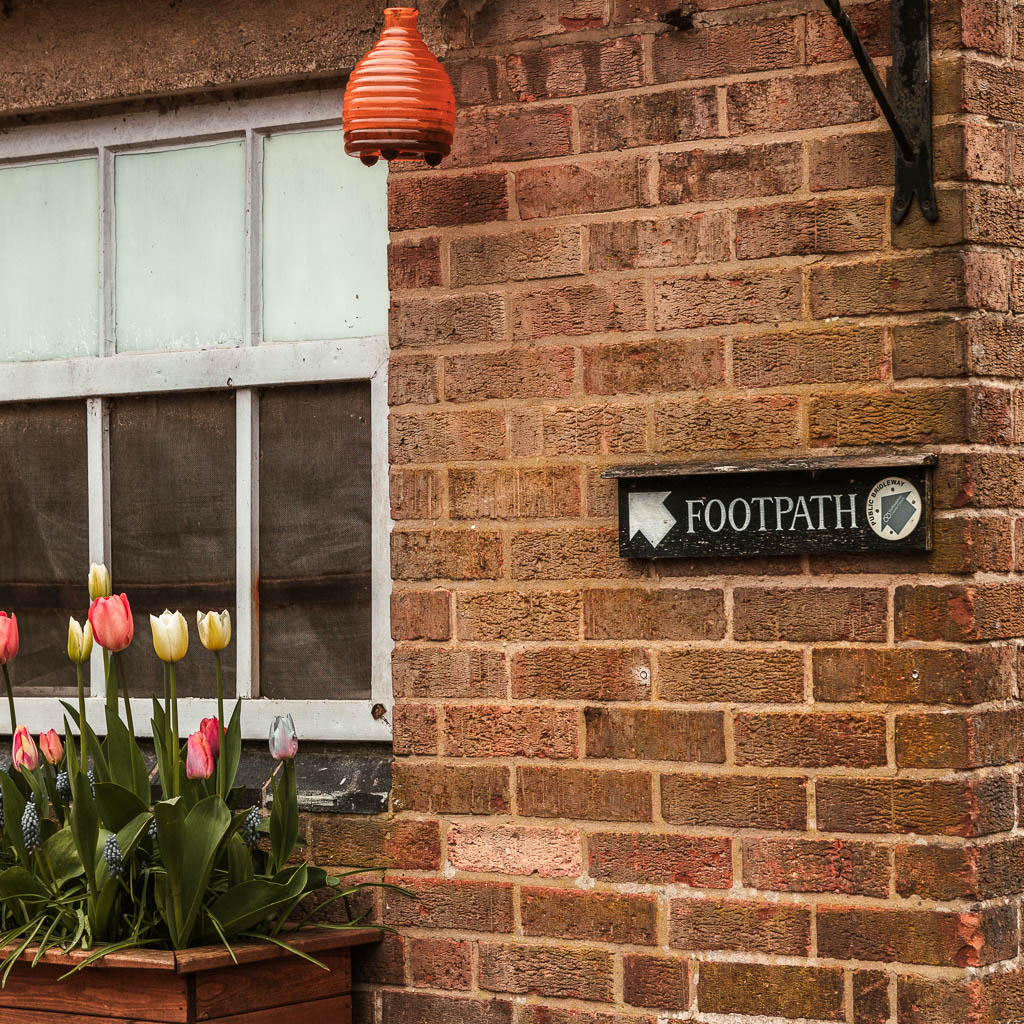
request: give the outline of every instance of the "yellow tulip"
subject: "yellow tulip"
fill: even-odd
[[[160,617],[150,616],[154,648],[158,657],[163,661],[171,663],[181,660],[188,651],[188,634],[186,621],[179,611],[172,613],[166,609]]]
[[[88,579],[88,589],[90,600],[94,601],[98,598],[111,596],[112,590],[110,574],[106,566],[102,564],[91,563]]]
[[[89,660],[93,646],[93,635],[91,625],[87,621],[84,627],[73,618],[69,619],[69,627],[67,652],[71,661],[76,664],[83,664]]]
[[[197,621],[199,637],[203,646],[213,652],[223,651],[229,644],[231,639],[231,621],[229,612],[225,610],[219,613],[211,611],[205,613],[197,611]]]

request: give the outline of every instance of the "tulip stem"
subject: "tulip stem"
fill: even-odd
[[[80,719],[79,723],[81,743],[81,771],[86,773],[88,765],[88,739],[83,676],[81,663],[76,662],[77,687]]]
[[[217,791],[226,802],[228,796],[226,789],[227,784],[225,759],[226,747],[226,735],[224,715],[223,690],[223,677],[220,651],[215,651],[217,687],[219,744],[219,752],[217,762]]]
[[[172,746],[171,752],[172,764],[173,796],[180,796],[180,749],[178,715],[177,688],[175,662],[170,662],[169,667],[171,714]]]
[[[117,688],[116,684],[112,686],[112,678],[110,653],[103,648],[104,677],[105,683],[106,704],[108,709],[116,713],[117,701]]]
[[[129,691],[123,669],[122,658],[122,652],[116,652],[114,656],[116,671],[125,706],[126,720],[130,737],[134,743],[135,737]]]
[[[9,706],[9,710],[11,725],[11,734],[13,735],[17,728],[17,723],[14,698],[8,668],[6,663],[2,664],[4,679]]]

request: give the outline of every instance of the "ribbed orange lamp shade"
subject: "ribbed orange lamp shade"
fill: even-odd
[[[417,28],[418,11],[411,8],[387,8],[385,12],[385,26],[380,41],[358,62],[349,79],[343,103],[343,121],[346,152],[371,167],[381,157],[388,161],[424,159],[430,166],[437,166],[451,151],[455,125],[455,100],[451,83],[444,69],[425,44]]]

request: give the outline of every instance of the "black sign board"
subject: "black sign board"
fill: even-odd
[[[619,478],[619,548],[622,557],[708,557],[810,553],[906,552],[931,550],[932,539],[931,469],[935,456],[885,458],[793,460],[732,464],[705,463],[658,467],[627,467],[608,471],[603,475]]]

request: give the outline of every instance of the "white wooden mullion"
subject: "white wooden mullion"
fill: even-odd
[[[91,562],[110,565],[110,504],[109,423],[105,400],[99,398],[87,399],[87,446],[89,557]],[[97,644],[94,648],[90,664],[90,693],[95,697],[104,697],[106,690],[106,682],[103,669],[102,653]]]
[[[114,156],[108,148],[100,147],[98,154],[100,249],[100,290],[101,294],[100,317],[100,354],[105,357],[114,355],[116,350],[115,329],[115,289],[116,243],[114,217]]]
[[[262,341],[263,307],[262,284],[262,217],[263,135],[249,128],[245,137],[246,163],[246,293],[245,300],[246,318],[244,343],[249,346],[259,345]]]
[[[391,667],[393,644],[390,626],[390,605],[392,586],[390,547],[392,527],[389,472],[387,356],[370,380],[371,420],[370,442],[371,448],[371,650],[371,694],[373,702],[382,704],[390,711],[393,703]]]
[[[259,523],[258,484],[258,397],[254,389],[244,388],[236,392],[236,627],[236,692],[238,697],[255,697],[259,695],[259,631],[257,591],[259,575],[258,530]]]

